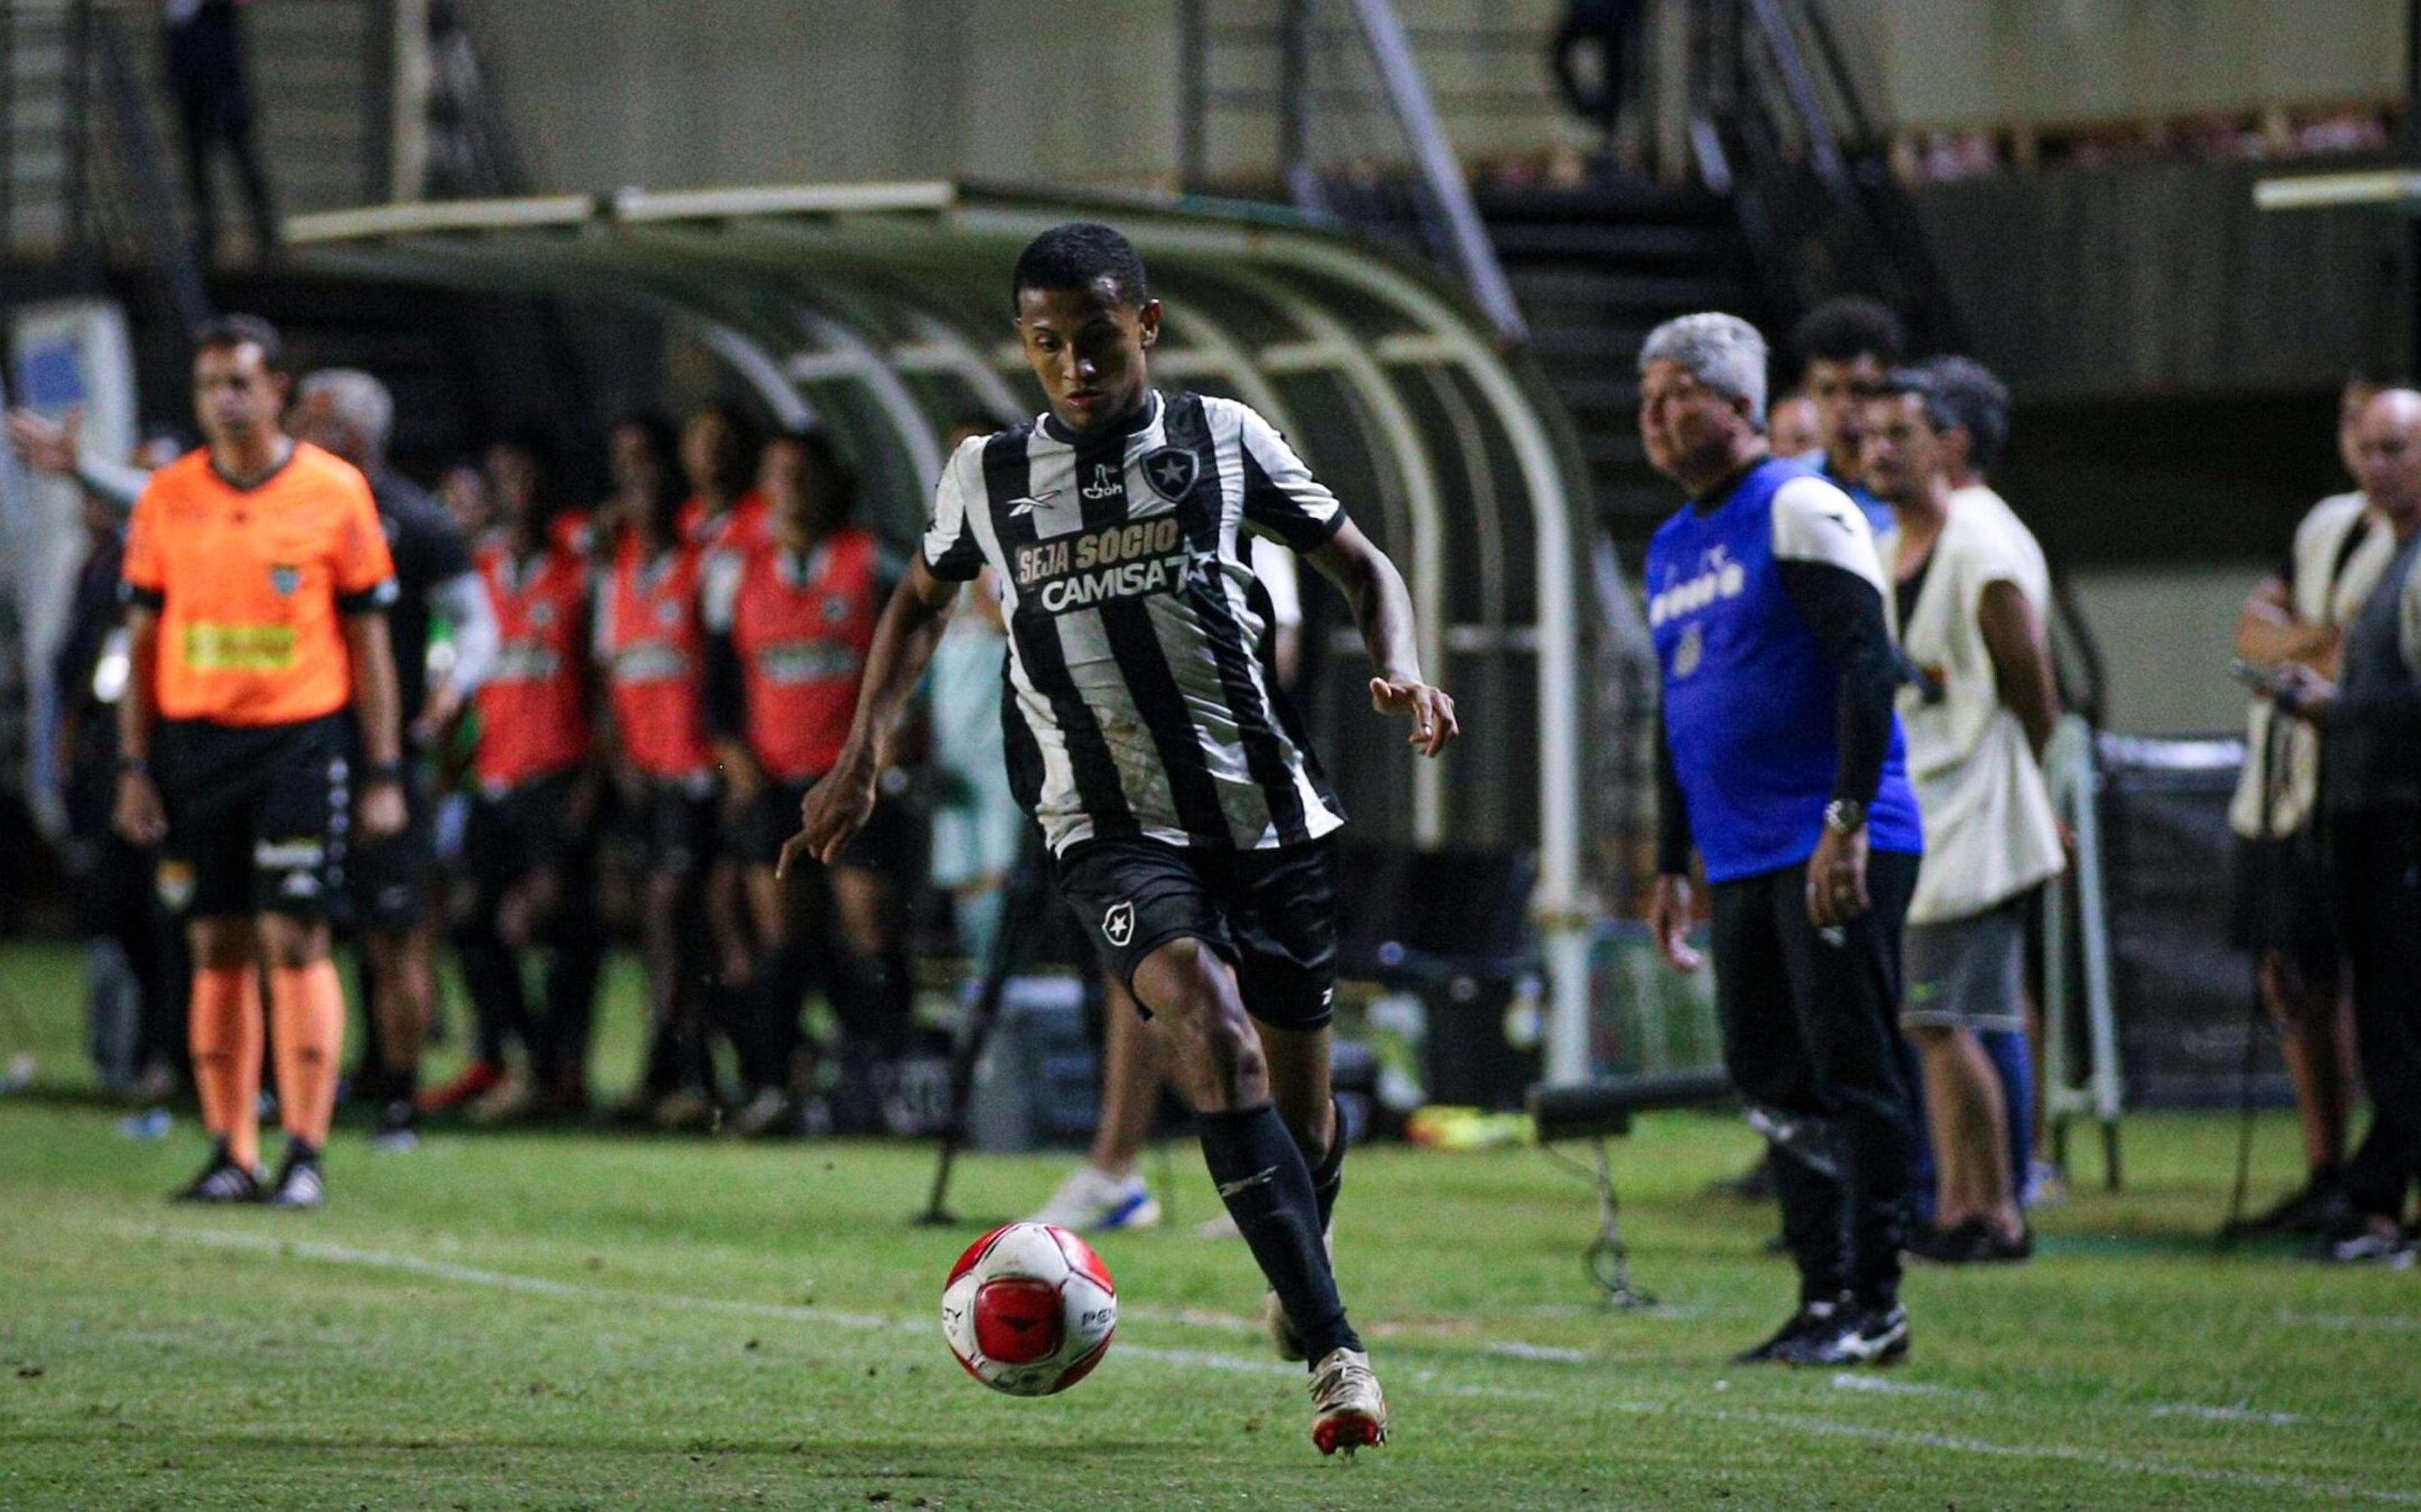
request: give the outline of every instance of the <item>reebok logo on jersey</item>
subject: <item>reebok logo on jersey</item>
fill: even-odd
[[[1019,497],[1009,502],[1008,512],[1012,518],[1031,515],[1036,508],[1065,491],[1055,488],[1034,494]]]
[[[1114,947],[1124,947],[1132,937],[1135,920],[1132,901],[1121,901],[1109,909],[1103,917],[1101,926],[1104,936]]]
[[[1648,605],[1648,620],[1651,628],[1703,608],[1720,599],[1738,598],[1745,589],[1745,569],[1740,563],[1729,560],[1722,547],[1708,552],[1698,575],[1671,585],[1651,597]]]

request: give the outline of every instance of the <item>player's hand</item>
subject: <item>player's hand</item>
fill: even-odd
[[[408,729],[409,738],[415,747],[425,750],[433,748],[461,710],[464,701],[449,678],[437,679],[428,690],[424,709]]]
[[[1407,740],[1420,756],[1435,757],[1460,731],[1452,698],[1442,690],[1416,680],[1373,678],[1368,684],[1373,709],[1383,714],[1400,714],[1412,717],[1414,728]]]
[[[1692,888],[1688,877],[1677,874],[1660,874],[1652,884],[1648,919],[1661,955],[1669,966],[1683,972],[1695,972],[1703,963],[1701,955],[1686,942],[1693,921]]]
[[[157,846],[165,836],[167,829],[164,806],[156,785],[148,772],[129,771],[119,773],[112,820],[119,833],[138,849]]]
[[[1866,912],[1870,906],[1867,877],[1869,838],[1866,827],[1845,832],[1825,827],[1807,866],[1806,901],[1810,921],[1820,929],[1841,927]]]
[[[8,439],[26,466],[38,472],[63,476],[74,476],[80,463],[82,410],[70,409],[61,419],[54,420],[28,410],[19,409],[8,413],[6,427]]]
[[[776,867],[776,877],[786,876],[794,860],[812,859],[828,865],[835,864],[846,844],[867,821],[877,802],[880,771],[870,762],[851,762],[844,757],[844,763],[817,783],[801,801],[801,830],[784,844]]]
[[[372,839],[386,838],[402,833],[409,821],[403,786],[399,780],[390,777],[368,783],[359,794],[357,821],[364,834]]]

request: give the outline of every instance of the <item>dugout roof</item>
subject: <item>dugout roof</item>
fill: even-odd
[[[1537,846],[1558,1005],[1550,1063],[1567,1078],[1585,1068],[1580,945],[1582,585],[1586,538],[1586,479],[1561,411],[1526,354],[1508,349],[1461,291],[1427,266],[1283,210],[1190,199],[1081,195],[935,181],[579,195],[389,206],[303,217],[288,225],[296,258],[326,271],[487,292],[607,301],[648,310],[689,330],[724,359],[780,419],[827,425],[861,470],[874,523],[913,540],[941,464],[946,429],[971,413],[1020,420],[1043,408],[1009,329],[1008,274],[1018,250],[1039,230],[1071,218],[1112,221],[1138,244],[1168,315],[1152,363],[1157,382],[1240,397],[1281,427],[1406,573],[1420,613],[1425,667],[1458,697],[1467,735],[1448,762],[1413,762],[1394,727],[1366,716],[1365,666],[1351,625],[1333,625],[1303,699],[1340,791],[1364,834],[1433,846]]]

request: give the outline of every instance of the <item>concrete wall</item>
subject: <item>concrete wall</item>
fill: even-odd
[[[2405,0],[1821,0],[1883,121],[1911,126],[2146,118],[2402,95]]]
[[[1176,174],[1179,98],[1176,0],[1071,4],[1040,0],[473,0],[468,12],[539,187],[580,190],[960,176],[1096,184],[1165,183]],[[1398,0],[1459,148],[1475,157],[1530,148],[1568,134],[1544,64],[1544,39],[1561,8],[1554,0]],[[1220,175],[1274,171],[1273,134],[1233,112],[1215,117],[1210,166]],[[1323,148],[1347,157],[1397,151],[1386,119],[1336,115],[1321,126]],[[1218,51],[1214,82],[1231,88],[1270,85],[1270,49],[1232,43]],[[1322,76],[1335,86],[1376,89],[1356,42]],[[1219,26],[1259,25],[1276,14],[1273,0],[1212,5]],[[1349,25],[1347,7],[1323,7],[1324,25]]]

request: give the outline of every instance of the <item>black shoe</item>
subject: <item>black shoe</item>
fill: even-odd
[[[2229,1233],[2239,1236],[2279,1235],[2320,1236],[2347,1226],[2349,1208],[2341,1184],[2332,1177],[2316,1175],[2306,1184],[2265,1211],[2234,1224]]]
[[[225,1140],[215,1144],[210,1162],[188,1185],[169,1194],[172,1201],[209,1204],[248,1204],[264,1200],[258,1176],[232,1161]]]
[[[1980,1219],[1968,1219],[1945,1230],[1929,1223],[1913,1224],[1902,1245],[1902,1254],[1913,1260],[1939,1264],[1963,1264],[1972,1246],[1984,1237],[1984,1224]]]
[[[1778,1359],[1782,1350],[1811,1335],[1828,1331],[1837,1312],[1837,1303],[1827,1301],[1804,1302],[1775,1333],[1762,1343],[1731,1357],[1736,1364],[1765,1364]]]
[[[1822,1367],[1895,1364],[1905,1358],[1910,1348],[1910,1326],[1905,1307],[1896,1303],[1887,1306],[1844,1305],[1829,1326],[1779,1347],[1773,1358],[1785,1364]]]
[[[1769,1153],[1739,1176],[1710,1183],[1707,1190],[1709,1194],[1751,1202],[1770,1201],[1774,1197],[1776,1189],[1773,1167],[1773,1156]]]
[[[408,1098],[388,1101],[382,1109],[378,1123],[368,1141],[371,1148],[386,1153],[402,1153],[416,1149],[420,1143],[417,1128],[418,1114],[415,1103]]]
[[[294,1209],[316,1209],[325,1205],[326,1193],[319,1149],[299,1139],[290,1139],[281,1165],[272,1184],[268,1200],[272,1205]]]

